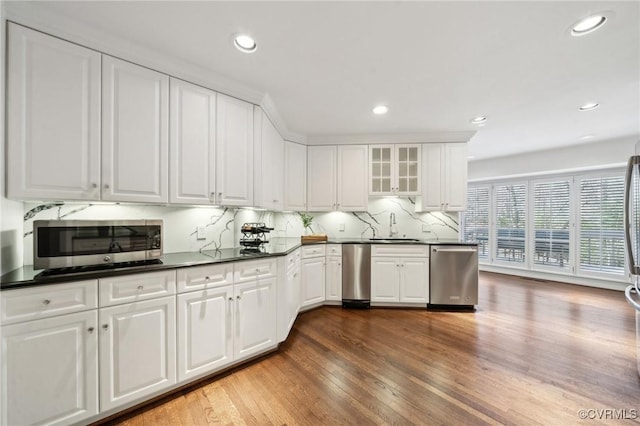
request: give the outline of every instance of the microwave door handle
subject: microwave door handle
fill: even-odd
[[[633,156],[629,158],[627,166],[625,182],[624,205],[624,214],[625,222],[624,227],[625,237],[625,241],[629,262],[629,268],[632,275],[640,275],[640,266],[636,263],[637,259],[634,255],[632,244],[631,235],[632,218],[631,205],[632,178],[634,169],[640,164],[640,156]]]

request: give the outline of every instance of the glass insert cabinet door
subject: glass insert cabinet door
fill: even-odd
[[[371,146],[370,149],[371,166],[370,171],[370,193],[380,195],[391,195],[393,191],[392,162],[393,146]]]
[[[420,145],[370,145],[370,195],[415,195],[419,194],[420,188],[420,167],[419,163],[420,155]]]

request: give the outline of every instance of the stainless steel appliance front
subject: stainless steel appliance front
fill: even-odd
[[[370,305],[371,291],[371,248],[370,244],[343,244],[342,249],[342,307],[357,307],[368,308]]]
[[[74,220],[36,220],[33,226],[33,245],[34,269],[52,269],[84,266],[146,261],[160,258],[162,254],[162,220],[98,220],[94,221]]]
[[[477,245],[432,245],[430,256],[430,301],[429,306],[436,305],[461,306],[471,308],[478,303],[478,258]]]

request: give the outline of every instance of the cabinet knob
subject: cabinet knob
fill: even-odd
[[[205,276],[205,280],[208,281],[210,280],[210,277],[209,276]]]
[[[222,198],[222,192],[219,192],[218,195],[219,198]]]
[[[229,302],[233,302],[233,298],[231,297],[229,297],[228,300]]]
[[[236,298],[237,300],[241,300],[241,296],[239,294]]]
[[[46,299],[42,302],[44,304],[42,305],[46,305],[45,306],[50,304],[51,302],[50,300]]]
[[[104,256],[103,261],[105,262],[109,262],[111,259],[111,257],[109,256]]]
[[[141,291],[145,288],[141,285],[139,285],[137,288],[138,291]]]
[[[95,330],[94,327],[89,327],[87,331],[88,331],[89,334],[92,334],[94,331]]]
[[[109,189],[109,184],[104,184],[103,188],[104,186],[104,189]]]
[[[103,324],[102,327],[105,331],[108,330],[109,326],[108,324]]]
[[[92,183],[92,188],[94,188],[94,189],[98,187],[97,183]]]

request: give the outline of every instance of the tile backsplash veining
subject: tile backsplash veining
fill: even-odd
[[[237,247],[241,236],[240,227],[245,222],[262,222],[275,229],[266,238],[298,238],[305,232],[298,212],[277,212],[229,207],[196,207],[77,203],[56,203],[24,203],[23,241],[24,245],[24,265],[33,265],[32,241],[33,221],[57,219],[76,220],[125,219],[162,219],[164,223],[164,253],[190,252],[220,248]],[[371,198],[367,212],[332,212],[310,213],[313,217],[312,232],[326,234],[333,238],[368,238],[376,236],[389,237],[391,212],[395,214],[396,222],[394,226],[395,236],[400,237],[427,239],[458,239],[458,215],[454,213],[415,213],[414,199],[402,198]],[[196,230],[198,226],[204,227],[206,239],[198,241]]]

